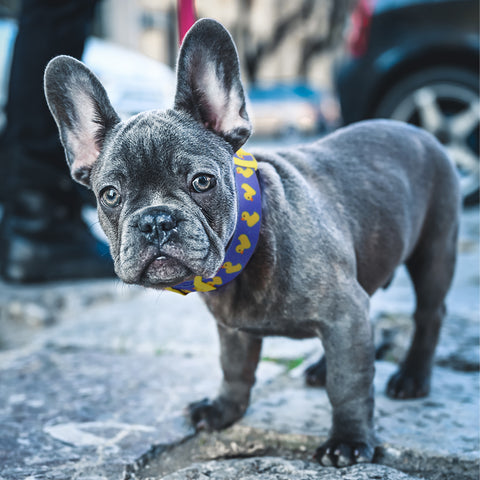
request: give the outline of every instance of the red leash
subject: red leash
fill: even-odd
[[[187,32],[192,26],[196,22],[195,0],[177,0],[177,16],[178,22],[179,40],[179,44],[181,45],[184,37]]]

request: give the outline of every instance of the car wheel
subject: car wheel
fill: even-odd
[[[479,204],[479,122],[480,118],[479,85],[478,77],[467,70],[452,67],[450,68],[434,68],[421,71],[402,80],[391,88],[383,98],[376,109],[375,117],[388,118],[404,121],[422,127],[437,137],[443,143],[456,165],[460,175],[461,190],[465,205]]]

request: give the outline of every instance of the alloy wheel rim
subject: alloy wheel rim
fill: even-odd
[[[449,83],[435,83],[414,90],[397,105],[392,113],[391,118],[412,123],[425,129],[437,137],[444,146],[457,166],[460,176],[460,188],[464,197],[476,191],[479,187],[480,164],[479,159],[479,133],[480,111],[479,97],[475,92],[465,87]]]

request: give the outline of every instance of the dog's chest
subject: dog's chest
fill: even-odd
[[[248,296],[241,299],[216,294],[212,295],[207,294],[202,297],[217,322],[227,327],[254,335],[263,336],[283,336],[293,338],[308,338],[318,335],[319,320],[325,317],[326,313],[320,304],[318,296],[310,298],[300,296],[276,295],[269,298],[264,297],[262,301]],[[284,301],[279,301],[282,296]]]

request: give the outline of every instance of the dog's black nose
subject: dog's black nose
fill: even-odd
[[[164,211],[150,211],[142,215],[137,224],[140,231],[147,240],[152,243],[159,242],[157,243],[162,244],[169,238],[172,229],[176,227],[177,223],[173,215]]]

